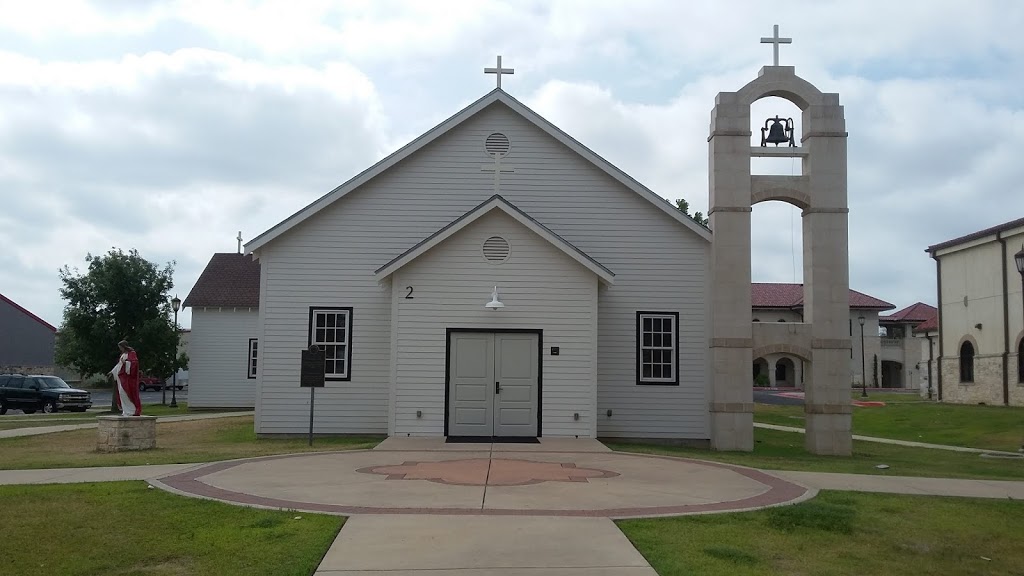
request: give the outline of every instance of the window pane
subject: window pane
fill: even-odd
[[[643,364],[642,369],[642,377],[645,378],[651,378],[652,370],[652,366],[649,364]]]
[[[652,378],[658,379],[662,378],[662,367],[659,363],[652,366]]]
[[[321,313],[317,313],[315,316],[315,326],[319,328],[325,327],[326,321],[325,315]]]
[[[646,364],[651,363],[652,361],[652,351],[648,349],[646,349],[642,351],[642,362]]]

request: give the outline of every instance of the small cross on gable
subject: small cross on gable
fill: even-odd
[[[511,75],[514,74],[514,69],[510,68],[502,68],[502,59],[501,55],[497,55],[497,66],[493,68],[485,68],[484,71],[487,74],[495,74],[497,78],[497,88],[501,89],[501,78],[502,74],[507,74]]]
[[[779,25],[775,24],[774,27],[774,33],[773,37],[762,37],[760,40],[761,43],[773,44],[773,53],[774,57],[773,62],[773,66],[779,66],[779,48],[780,44],[792,44],[792,38],[779,38]]]

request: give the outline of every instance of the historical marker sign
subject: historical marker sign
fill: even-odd
[[[320,387],[324,387],[325,381],[325,352],[315,346],[311,346],[310,350],[301,350],[300,379],[300,387],[308,387],[313,388]]]

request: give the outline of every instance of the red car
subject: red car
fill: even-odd
[[[140,392],[148,390],[160,390],[165,387],[169,389],[172,386],[166,384],[165,380],[156,377],[148,376],[140,376],[139,387]],[[183,385],[175,386],[176,390],[183,390]]]

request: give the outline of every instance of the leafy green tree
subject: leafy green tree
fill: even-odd
[[[127,340],[137,353],[141,370],[149,375],[164,378],[170,377],[177,369],[187,367],[188,359],[185,354],[178,355],[180,336],[173,323],[169,292],[173,286],[173,261],[161,269],[143,258],[134,249],[126,254],[119,249],[113,249],[103,256],[87,255],[88,271],[84,274],[65,265],[59,273],[63,284],[60,292],[66,303],[55,351],[57,363],[74,368],[85,377],[106,373],[116,364],[119,353],[116,342]]]
[[[702,226],[709,227],[709,219],[703,216],[703,215],[699,210],[692,215],[690,215],[688,202],[684,199],[675,199],[676,207],[686,215]]]

